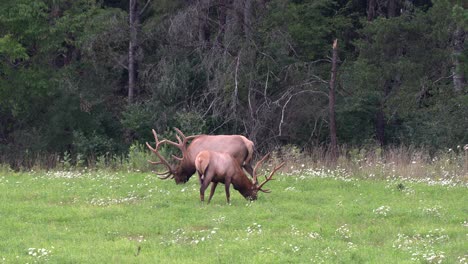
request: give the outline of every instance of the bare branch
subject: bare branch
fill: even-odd
[[[293,97],[300,94],[309,92],[310,93],[316,93],[324,95],[328,97],[328,94],[324,93],[326,92],[319,91],[307,90],[303,90],[292,94],[291,93],[283,106],[282,105],[281,119],[278,128],[279,132],[278,136],[282,136],[282,126],[284,123],[284,114],[287,106]],[[282,100],[280,99],[275,102],[279,105],[279,100]],[[285,94],[287,94],[286,92]]]
[[[237,101],[238,95],[238,72],[240,57],[240,51],[238,55],[235,70],[235,87],[232,102],[233,103],[232,108],[234,114],[236,114]]]
[[[116,57],[112,56],[112,58],[118,65],[127,70],[128,70],[128,66],[126,65],[118,59]]]
[[[437,79],[432,83],[435,84],[440,81],[444,79],[448,79],[453,77],[455,75],[453,74],[452,74],[448,76],[443,76]]]
[[[284,105],[283,105],[281,113],[281,118],[278,129],[279,129],[279,131],[278,136],[282,136],[282,126],[284,122],[284,116],[285,110],[290,101],[294,95],[293,95],[291,96],[290,96]]]
[[[267,76],[265,82],[264,94],[265,102],[267,102],[267,91],[268,87],[269,75],[270,71],[268,69]]]
[[[145,5],[141,10],[139,14],[140,15],[142,15],[146,9],[149,5],[149,4],[151,1],[152,0],[148,0]]]

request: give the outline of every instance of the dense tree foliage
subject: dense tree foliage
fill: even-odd
[[[19,0],[0,2],[0,152],[3,161],[14,163],[27,157],[71,155],[74,160],[91,160],[98,156],[125,155],[131,143],[151,140],[151,127],[168,134],[174,125],[187,133],[244,134],[254,141],[259,149],[268,149],[283,144],[295,144],[304,149],[329,144],[328,99],[332,45],[335,38],[339,41],[339,63],[336,87],[336,114],[338,143],[356,146],[375,144],[388,145],[403,144],[429,147],[434,150],[468,143],[468,40],[468,12],[462,1],[436,0],[204,0],[191,1],[181,0]]]

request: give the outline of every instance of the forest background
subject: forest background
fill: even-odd
[[[311,154],[315,149],[329,150],[332,126],[335,122],[337,144],[349,150],[368,148],[412,147],[435,153],[449,149],[461,152],[468,141],[468,48],[468,12],[462,0],[160,0],[18,0],[0,2],[0,162],[16,169],[42,164],[51,168],[63,160],[76,164],[90,165],[98,159],[124,159],[134,148],[144,151],[142,143],[152,140],[151,128],[173,139],[172,127],[178,127],[187,134],[242,134],[255,142],[257,151],[262,152],[284,146],[293,146],[298,151]],[[331,83],[332,43],[337,38],[336,80]],[[336,122],[329,121],[334,112]]]

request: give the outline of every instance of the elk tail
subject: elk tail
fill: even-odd
[[[254,149],[254,143],[250,140],[243,136],[242,137],[242,141],[243,139],[245,146],[246,144],[247,151],[246,155],[243,166],[244,165],[247,163],[250,163],[252,161]]]

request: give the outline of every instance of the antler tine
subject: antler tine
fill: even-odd
[[[165,172],[167,173],[156,173],[160,179],[164,179],[173,178],[170,172]]]
[[[147,147],[153,152],[157,152],[158,144],[159,146],[159,141],[155,130],[153,129],[152,128],[152,132],[154,136],[156,145],[156,148],[153,148],[147,141],[146,143]]]
[[[183,145],[184,142],[182,140],[178,135],[176,135],[176,139],[177,139],[179,144],[182,145]]]
[[[180,161],[182,161],[185,155],[187,147],[186,148],[187,141],[196,137],[197,136],[192,136],[186,137],[180,129],[174,127],[174,128],[176,131],[176,138],[178,142],[179,143],[165,139],[159,143],[167,143],[178,148],[179,148],[182,153],[182,157],[177,157],[179,156],[172,155],[172,157]]]
[[[189,140],[194,139],[199,136],[201,135],[193,135],[186,137],[188,136],[185,136],[183,132],[179,129],[175,127],[174,128],[174,129],[179,135],[182,139],[182,141],[184,144],[185,145]]]
[[[183,158],[179,157],[175,155],[172,155],[173,158],[180,161],[183,161]]]
[[[146,143],[147,147],[153,152],[157,151],[147,142]]]
[[[179,143],[174,142],[167,139],[165,139],[160,142],[161,144],[163,143],[167,143],[176,147],[180,148],[181,146],[181,144]]]
[[[260,184],[257,188],[258,189],[264,192],[270,192],[270,190],[266,189],[268,190],[263,190],[261,189],[263,185],[265,185],[268,181],[272,180],[273,175],[282,167],[285,165],[285,162],[284,162],[279,165],[275,167],[268,177],[266,177],[265,181]]]
[[[257,184],[258,180],[257,179],[257,170],[264,161],[270,156],[271,152],[270,152],[266,154],[261,160],[257,162],[254,168],[253,173],[253,180],[254,184]]]
[[[164,163],[161,162],[157,162],[149,160],[147,160],[150,164],[155,165],[159,165]]]
[[[182,138],[186,138],[186,137],[181,130],[176,127],[174,127],[174,129]]]
[[[170,174],[170,171],[167,171],[163,172],[155,172],[156,175],[165,175]]]
[[[186,147],[185,148],[186,143],[186,139],[187,140],[185,136],[178,128],[174,128],[179,135],[176,135],[176,140],[177,138],[178,143],[177,143],[173,141],[167,140],[169,139],[165,139],[159,143],[163,144],[161,143],[167,143],[174,146],[178,148],[183,152],[185,151]],[[180,134],[180,138],[179,136]]]
[[[152,132],[154,136],[156,145],[156,149],[157,149],[160,143],[158,138],[157,135],[156,131],[153,129],[152,128]]]
[[[173,158],[177,160],[182,161],[187,151],[187,147],[186,146],[188,141],[195,138],[199,136],[200,135],[195,135],[187,137],[186,137],[180,129],[174,127],[178,135],[176,135],[176,140],[177,138],[178,143],[175,142],[167,139],[165,139],[161,141],[157,141],[158,146],[159,145],[165,143],[177,147],[182,153],[182,157],[177,157],[179,156],[172,155]],[[154,149],[150,147],[151,151],[152,150]],[[158,139],[155,136],[156,140]]]

